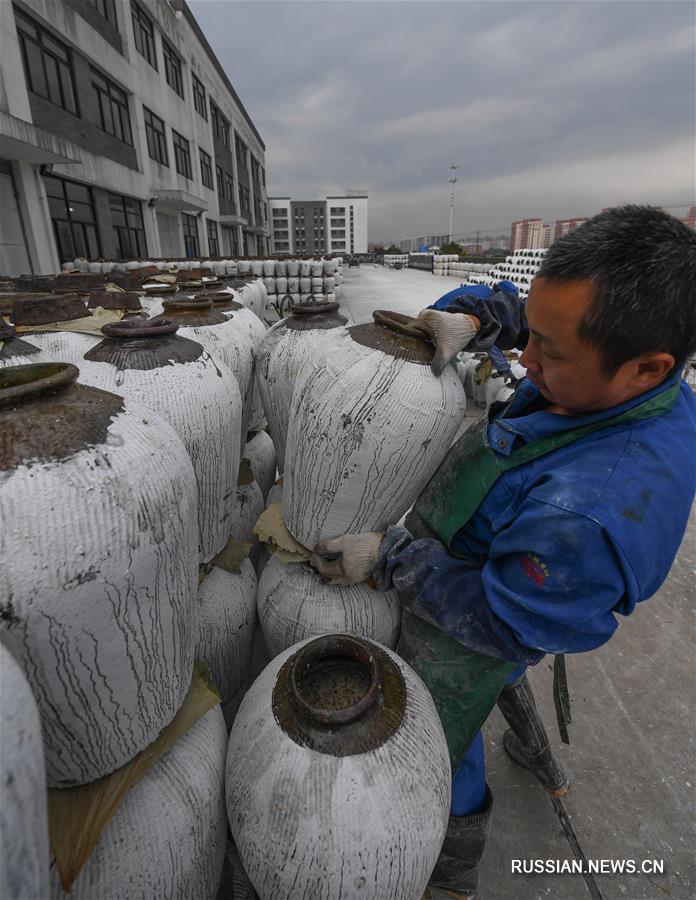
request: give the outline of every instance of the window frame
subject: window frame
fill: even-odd
[[[192,71],[192,92],[194,103],[194,108],[207,123],[208,119],[208,113],[207,98],[205,86],[201,80]]]
[[[213,136],[229,150],[231,150],[230,139],[230,133],[231,125],[214,101],[210,98],[211,121]]]
[[[212,157],[204,149],[199,147],[199,157],[202,185],[210,190],[214,190],[212,162]]]
[[[161,37],[163,64],[165,75],[165,79],[167,83],[182,100],[184,97],[182,59],[170,43],[163,37]]]
[[[181,134],[172,128],[172,135],[174,154],[175,169],[177,173],[189,180],[193,179],[190,146],[190,142]],[[180,162],[183,164],[180,169]]]
[[[198,216],[182,213],[182,229],[184,240],[185,258],[191,258],[200,257],[200,238],[198,226]]]
[[[130,111],[128,97],[128,93],[117,84],[93,67],[89,67],[92,79],[91,85],[96,94],[99,111],[99,116],[101,123],[100,128],[103,132],[128,145],[133,146],[132,126],[130,120]],[[103,105],[106,102],[110,103],[109,112],[112,122],[115,123],[114,104],[118,111],[118,118],[121,134],[117,134],[115,130],[109,130],[106,125]],[[95,78],[99,79],[104,82],[104,85],[95,84]]]
[[[215,171],[216,185],[218,197],[224,199],[225,197],[225,187],[223,177],[223,172],[222,167],[216,164],[215,167]]]
[[[145,106],[143,106],[143,110],[146,134],[146,139],[150,158],[169,169],[169,163],[168,150],[166,136],[166,125],[164,121]],[[153,148],[159,151],[163,151],[163,159],[153,153]],[[152,121],[148,121],[148,117],[153,120],[161,126],[161,132]],[[151,133],[154,137],[151,143]]]
[[[223,173],[225,188],[224,196],[232,203],[234,208],[236,209],[237,201],[233,175],[225,171]]]
[[[20,54],[22,59],[27,89],[48,102],[79,118],[80,110],[76,89],[71,49],[34,19],[16,7],[13,7]],[[50,78],[47,68],[47,60],[51,60],[54,70]],[[40,64],[41,71],[38,73],[33,63]],[[37,77],[40,73],[43,84],[39,84]],[[56,52],[56,48],[64,54],[63,58]],[[32,49],[31,54],[27,48],[28,44]],[[31,29],[36,33],[31,35]],[[33,55],[38,53],[38,59]]]
[[[63,252],[61,236],[58,224],[62,223],[67,225],[70,232],[70,237],[74,253],[73,259],[81,254],[89,258],[98,258],[102,255],[101,248],[101,240],[96,215],[93,192],[91,186],[55,175],[43,175],[43,183],[49,207],[49,212],[56,242],[56,247],[62,262],[70,259],[72,254]],[[75,208],[71,204],[79,203],[84,206],[90,206],[91,220],[87,222],[78,220],[71,215]],[[87,201],[70,198],[69,193],[71,184],[85,191],[87,195]],[[51,200],[60,202],[64,209],[64,215],[56,217],[52,208]],[[76,233],[80,234],[86,253],[80,254],[77,246]],[[60,186],[60,194],[52,193],[53,187],[52,182],[58,182]],[[93,243],[87,231],[90,227],[93,232]]]
[[[112,227],[116,235],[120,259],[134,259],[148,257],[147,240],[144,225],[144,220],[141,201],[140,200],[108,191],[107,196]],[[114,224],[112,213],[117,202],[121,207],[120,211],[123,215],[126,225],[118,225]],[[130,224],[129,217],[137,217],[138,221],[137,225]]]
[[[131,15],[136,51],[157,71],[159,71],[158,66],[156,48],[154,22],[150,17],[135,0],[131,0]]]
[[[115,0],[88,0],[96,9],[99,14],[107,21],[117,29],[118,21],[116,14],[116,9]]]
[[[218,224],[215,220],[207,218],[206,221],[206,229],[208,241],[208,255],[212,257],[220,257],[220,243],[218,227]]]

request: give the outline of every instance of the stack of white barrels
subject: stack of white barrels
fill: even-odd
[[[340,295],[343,278],[343,262],[341,257],[314,259],[251,260],[251,273],[262,277],[267,293],[271,298],[276,295],[281,298],[289,295],[293,303],[320,302],[334,303]]]
[[[466,276],[472,273],[483,274],[487,273],[493,268],[492,264],[476,263],[461,261],[458,255],[435,255],[433,258],[433,274],[439,276],[444,276],[455,277]]]
[[[232,881],[246,878],[249,897],[414,898],[422,897],[447,826],[451,772],[446,744],[432,698],[395,651],[401,614],[397,596],[367,586],[328,585],[304,560],[316,541],[348,532],[383,529],[401,519],[444,455],[465,413],[465,389],[453,366],[437,379],[430,370],[431,346],[401,332],[398,316],[348,328],[335,303],[302,304],[268,331],[253,308],[263,276],[233,288],[155,296],[53,294],[18,297],[0,327],[0,551],[1,758],[3,793],[0,827],[3,861],[0,896],[72,898],[216,897],[225,866],[233,866]],[[78,862],[72,869],[47,837],[46,786],[50,809],[84,809],[81,790],[99,791],[109,775],[119,782],[140,772],[110,813],[93,846],[83,849],[81,815],[52,822],[52,835],[73,843]],[[182,729],[167,752],[152,756],[153,749],[175,727]],[[262,515],[279,525],[272,540],[256,523]],[[198,716],[190,710],[213,690],[213,702]],[[421,461],[424,440],[429,445],[428,466]],[[427,413],[412,420],[414,402]],[[229,822],[237,851],[226,842]],[[374,725],[365,744],[365,717]]]
[[[391,268],[397,265],[397,264],[404,267],[408,267],[409,258],[409,254],[385,254],[383,258],[384,266]]]
[[[542,262],[547,249],[519,249],[513,254],[506,257],[505,261],[489,268],[485,273],[470,273],[467,277],[467,283],[482,284],[491,286],[502,280],[512,281],[518,288],[521,296],[527,297],[532,281]]]

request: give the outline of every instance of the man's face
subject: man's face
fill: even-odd
[[[628,362],[609,378],[604,374],[598,350],[580,337],[578,332],[580,323],[592,299],[593,284],[589,279],[565,282],[559,282],[538,277],[532,283],[526,309],[531,338],[519,362],[527,368],[527,375],[539,388],[542,394],[560,413],[575,414],[602,410],[625,402],[647,388],[635,385],[635,366]]]

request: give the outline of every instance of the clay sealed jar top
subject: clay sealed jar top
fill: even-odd
[[[40,352],[40,348],[28,342],[17,337],[14,327],[0,317],[0,360],[7,359],[11,357],[30,357]],[[27,363],[32,361],[28,358]]]
[[[74,320],[91,316],[92,314],[87,308],[82,298],[76,293],[58,295],[54,294],[46,294],[22,298],[15,301],[12,316],[13,324],[17,326],[34,326]]]
[[[406,698],[405,684],[397,665],[381,648],[367,640],[348,635],[335,634],[322,636],[309,642],[288,658],[279,671],[273,694],[273,711],[278,724],[295,743],[329,755],[346,756],[369,752],[384,744],[395,732],[403,717]]]
[[[185,327],[193,327],[224,324],[228,321],[221,313],[213,309],[213,301],[206,299],[175,299],[163,301],[164,314],[156,317],[151,321],[157,321],[165,318]]]
[[[177,336],[179,325],[165,316],[150,320],[136,318],[126,319],[105,325],[101,329],[105,339],[84,354],[84,359],[93,362],[109,363],[119,370],[136,370],[145,371],[180,363],[184,364],[199,359],[203,353],[203,347],[195,341]]]
[[[373,312],[374,324],[367,323],[350,327],[347,331],[354,342],[415,364],[429,366],[435,353],[431,343],[427,340],[418,326],[415,318],[390,311],[378,310]]]
[[[123,410],[123,398],[111,393],[76,383],[79,369],[68,363],[41,363],[30,365],[6,367],[0,371],[0,471],[12,469],[23,464],[30,465],[47,461],[64,459],[86,448],[105,443],[111,419]]]
[[[319,330],[328,330],[340,327],[347,323],[347,319],[338,312],[339,304],[335,302],[329,303],[311,303],[293,303],[291,316],[283,320],[285,328],[296,331]]]
[[[142,312],[142,307],[139,294],[134,291],[125,291],[121,292],[113,291],[90,291],[87,301],[87,305],[89,309],[94,309],[98,307],[105,309],[111,309],[135,311]]]
[[[208,300],[212,301],[214,309],[219,312],[232,311],[238,311],[244,308],[243,304],[235,301],[233,295],[226,291],[215,291],[206,293],[194,295],[193,300]]]

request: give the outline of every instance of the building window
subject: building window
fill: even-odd
[[[237,228],[234,226],[223,226],[223,238],[224,242],[223,251],[226,255],[228,253],[233,257],[238,256],[238,243]]]
[[[331,244],[332,249],[337,249],[344,250],[345,248],[345,241],[332,241]]]
[[[44,176],[44,182],[59,255],[61,261],[70,260],[80,256],[90,259],[97,259],[101,254],[91,189],[84,185],[53,176]]]
[[[201,81],[192,72],[192,84],[194,104],[196,110],[207,122],[208,118],[205,88]]]
[[[220,166],[216,165],[215,167],[216,181],[217,193],[220,198],[224,198],[225,194],[223,178],[223,171]]]
[[[200,256],[198,228],[198,217],[183,213],[182,214],[183,231],[186,257],[190,258]]]
[[[331,226],[334,227],[345,227],[345,218],[332,218],[331,221]]]
[[[210,256],[218,257],[220,255],[217,223],[209,218],[207,222],[208,250]]]
[[[158,117],[144,106],[143,109],[148,150],[150,157],[163,165],[168,167],[168,155],[166,143],[166,139],[165,126],[163,120]]]
[[[235,151],[238,168],[242,170],[245,174],[248,172],[246,160],[246,146],[239,136],[235,134]]]
[[[126,92],[96,70],[91,69],[92,86],[96,94],[101,130],[132,146],[132,137],[128,106],[128,98]]]
[[[332,230],[331,233],[331,237],[334,238],[341,238],[345,239],[345,229],[341,230]]]
[[[139,53],[157,70],[157,62],[154,38],[154,27],[151,19],[136,2],[132,2],[132,20],[134,32],[135,46]]]
[[[345,207],[330,207],[330,215],[345,216]]]
[[[213,188],[212,161],[210,155],[203,150],[199,149],[200,158],[201,176],[202,184],[206,187],[212,190]]]
[[[235,193],[234,182],[233,178],[229,173],[225,173],[224,177],[225,183],[225,190],[224,195],[234,206],[235,202]]]
[[[162,48],[164,64],[165,77],[167,82],[183,100],[184,97],[181,61],[175,50],[162,38]]]
[[[211,100],[210,104],[212,128],[214,137],[230,150],[230,124],[215,104]]]
[[[266,186],[266,177],[265,168],[261,166],[260,172],[261,170],[261,178],[264,189]]]
[[[115,27],[117,26],[117,22],[115,4],[115,0],[89,0],[101,15]]]
[[[239,191],[240,207],[241,215],[248,218],[250,211],[250,192],[248,188],[240,184]]]
[[[27,84],[29,90],[73,114],[78,114],[75,96],[74,83],[70,56],[67,48],[29,18],[15,9],[16,24]]]
[[[122,260],[147,257],[147,249],[141,203],[136,200],[116,194],[109,194],[108,198],[112,225],[116,238],[119,256]]]
[[[189,143],[182,135],[172,129],[175,163],[176,171],[188,179],[192,179],[192,173]]]
[[[286,209],[278,208],[272,208],[272,214],[274,218],[288,218],[288,213]]]

